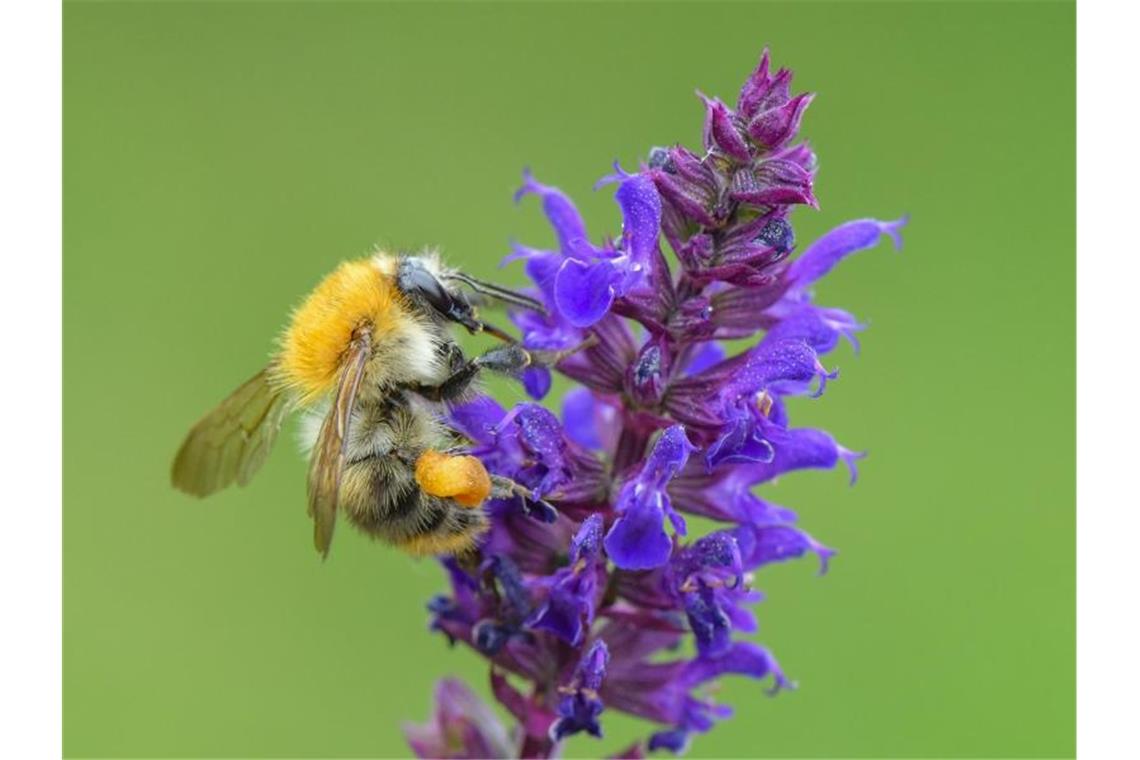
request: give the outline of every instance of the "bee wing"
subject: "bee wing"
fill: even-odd
[[[175,457],[172,468],[172,483],[177,489],[202,498],[235,482],[244,487],[264,462],[292,405],[289,395],[270,381],[270,369],[266,368],[242,385],[191,429]]]
[[[321,427],[311,458],[308,482],[308,512],[314,523],[314,544],[321,555],[327,557],[335,525],[340,482],[344,467],[345,451],[356,396],[370,351],[370,342],[366,334],[353,339],[341,374],[333,403]]]

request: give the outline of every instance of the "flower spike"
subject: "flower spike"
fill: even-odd
[[[446,590],[428,602],[429,626],[448,645],[468,647],[489,663],[491,691],[516,723],[508,733],[458,681],[441,681],[433,722],[406,730],[410,745],[419,757],[553,757],[567,754],[562,742],[575,735],[603,736],[606,716],[616,710],[652,722],[653,728],[617,756],[636,759],[658,750],[681,754],[733,711],[710,696],[720,678],[738,676],[766,684],[769,695],[794,687],[770,651],[750,639],[761,629],[756,610],[768,565],[810,560],[824,576],[838,552],[803,527],[794,511],[766,499],[770,484],[793,471],[847,467],[854,485],[861,453],[845,447],[825,430],[792,425],[798,397],[818,397],[840,375],[828,355],[846,340],[855,349],[867,323],[843,309],[816,303],[814,289],[844,259],[889,237],[898,249],[907,218],[851,220],[804,246],[793,227],[796,207],[817,208],[815,152],[798,134],[813,94],[793,92],[791,70],[774,68],[766,48],[733,104],[698,91],[703,111],[699,146],[653,146],[635,171],[616,163],[594,188],[612,187],[621,225],[610,237],[592,237],[571,197],[525,170],[515,202],[535,195],[558,243],[550,249],[514,244],[503,263],[519,263],[544,311],[507,306],[531,356],[546,357],[520,375],[529,398],[542,399],[569,385],[558,416],[531,400],[506,409],[483,395],[460,400],[447,410],[448,425],[494,478],[508,479],[535,497],[497,497],[483,505],[490,528],[469,555],[441,560]],[[690,515],[715,522],[710,529],[690,528]]]

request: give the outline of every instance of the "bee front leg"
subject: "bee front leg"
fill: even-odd
[[[518,344],[510,344],[497,347],[461,364],[452,362],[452,374],[437,386],[418,385],[414,390],[419,394],[433,401],[454,400],[465,393],[476,376],[483,370],[488,370],[502,374],[514,375],[527,367],[531,362],[530,354]]]

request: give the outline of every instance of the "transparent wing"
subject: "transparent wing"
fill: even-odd
[[[370,342],[366,333],[354,339],[343,367],[333,403],[320,429],[310,463],[308,486],[308,508],[310,517],[314,520],[314,545],[322,555],[327,557],[335,525],[340,483],[344,467],[345,451],[352,411],[370,351]]]
[[[188,434],[174,460],[172,468],[172,483],[177,489],[202,498],[235,482],[244,486],[264,463],[292,405],[289,394],[271,384],[267,367],[245,383],[195,425]]]

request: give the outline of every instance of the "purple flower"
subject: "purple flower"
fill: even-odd
[[[820,429],[792,426],[793,405],[818,397],[839,374],[824,357],[845,339],[855,347],[865,324],[843,309],[818,305],[811,289],[843,259],[888,237],[898,246],[904,222],[865,219],[841,225],[799,252],[790,216],[797,205],[814,206],[815,154],[796,137],[811,95],[791,93],[789,70],[771,71],[767,50],[733,106],[701,94],[705,115],[699,153],[679,145],[653,149],[635,173],[617,167],[598,184],[613,184],[623,223],[616,238],[590,241],[583,219],[567,195],[526,173],[516,199],[536,195],[558,241],[554,250],[516,246],[507,260],[520,260],[546,313],[511,312],[525,347],[564,353],[554,367],[531,367],[522,378],[528,394],[538,400],[549,394],[554,370],[576,385],[562,399],[561,417],[533,402],[507,409],[482,396],[449,409],[449,422],[491,472],[522,484],[531,496],[496,499],[486,504],[491,526],[475,553],[442,560],[448,588],[429,602],[430,628],[488,661],[492,693],[517,723],[509,735],[487,717],[486,708],[448,680],[440,688],[435,723],[407,732],[416,753],[443,757],[549,757],[559,755],[561,741],[575,734],[602,736],[604,715],[615,710],[650,721],[656,727],[618,756],[636,759],[658,749],[678,753],[733,711],[710,697],[714,681],[733,675],[769,683],[769,695],[792,686],[768,649],[742,637],[760,630],[755,611],[765,566],[815,555],[822,575],[836,552],[802,528],[794,511],[765,499],[761,489],[787,472],[848,466],[854,483],[857,454]],[[689,536],[686,514],[707,518],[719,524],[702,535]],[[728,339],[748,339],[746,348],[727,351]]]
[[[405,724],[404,734],[415,755],[420,758],[510,758],[515,756],[514,742],[491,709],[481,701],[460,681],[446,678],[437,685],[435,697],[435,713],[426,725]]]
[[[689,441],[682,426],[674,425],[666,430],[659,438],[641,471],[623,486],[615,506],[617,518],[605,539],[606,552],[615,565],[624,569],[647,569],[657,567],[668,561],[673,543],[664,530],[663,519],[668,516],[676,534],[685,536],[686,526],[683,517],[673,509],[666,488],[673,475],[683,467],[694,447]]]
[[[602,589],[605,575],[602,551],[603,519],[595,513],[586,519],[570,544],[568,565],[550,576],[548,597],[528,620],[528,626],[535,630],[547,630],[573,645],[578,645],[593,622],[598,593]]]
[[[515,196],[516,200],[532,193],[542,198],[543,208],[559,242],[560,252],[517,248],[513,257],[528,259],[528,273],[536,282],[556,320],[563,323],[562,332],[589,327],[599,321],[610,309],[615,299],[624,296],[642,282],[653,265],[661,223],[661,202],[653,183],[640,175],[620,175],[614,179],[619,184],[615,196],[623,215],[622,236],[616,241],[597,248],[589,242],[582,219],[573,204],[560,190],[538,183],[528,171],[522,186]],[[557,325],[551,324],[538,333],[548,340],[550,333],[557,331]]]
[[[602,730],[597,718],[604,709],[599,693],[609,660],[609,653],[604,640],[597,640],[576,667],[573,679],[569,685],[560,688],[562,696],[558,706],[559,719],[552,725],[550,732],[553,740],[558,741],[570,735],[584,731],[596,737],[602,737]]]

